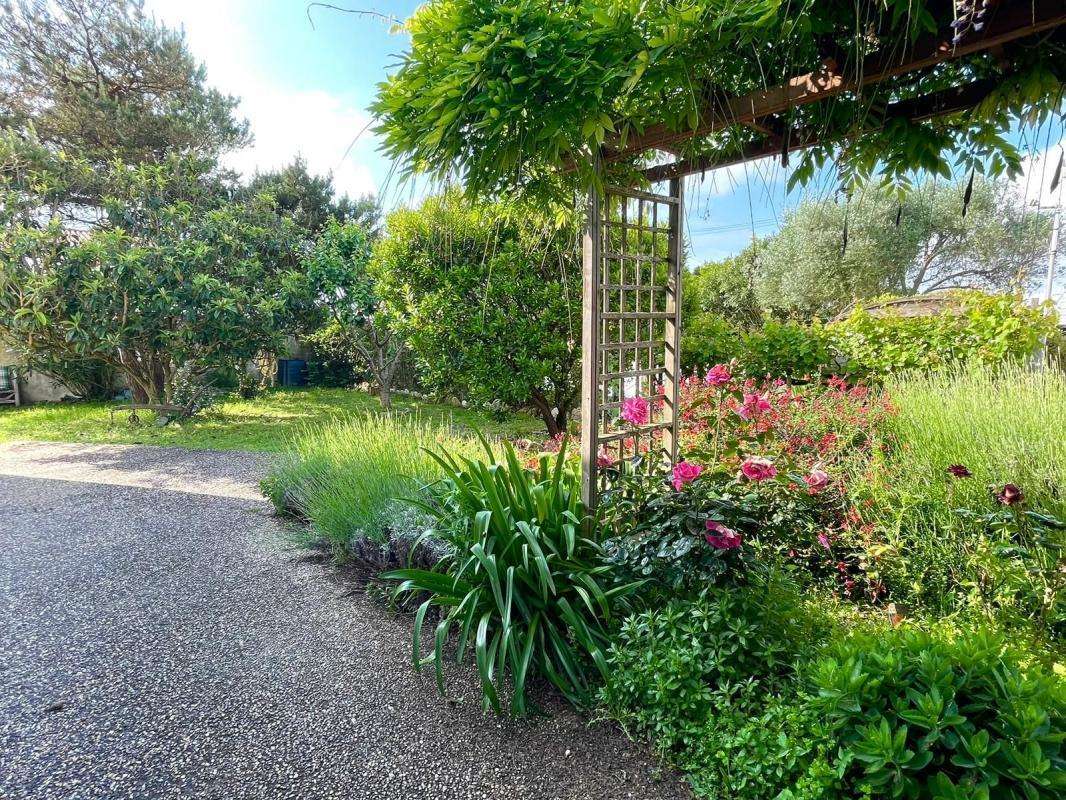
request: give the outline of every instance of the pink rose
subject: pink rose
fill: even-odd
[[[602,448],[598,451],[597,460],[597,466],[601,468],[611,467],[615,463],[613,458]]]
[[[707,386],[721,386],[729,382],[732,377],[729,367],[725,364],[717,364],[708,371],[705,377],[705,382]]]
[[[705,536],[706,541],[713,547],[720,550],[729,550],[738,548],[742,545],[743,537],[738,533],[719,522],[712,520],[707,520],[705,526],[708,532]]]
[[[650,413],[649,402],[644,397],[638,396],[636,397],[628,398],[623,401],[621,413],[620,415],[623,420],[637,426],[648,424]]]
[[[814,468],[806,477],[805,475],[803,479],[807,486],[810,493],[815,494],[819,493],[827,487],[829,483],[829,475],[821,469]]]
[[[745,393],[743,396],[742,404],[737,410],[738,415],[747,420],[754,418],[770,410],[772,406],[765,395],[761,395],[757,393]]]
[[[681,461],[674,466],[672,483],[676,491],[680,491],[683,486],[693,481],[700,475],[703,470],[701,465],[685,461]]]
[[[765,458],[752,456],[747,458],[741,465],[741,471],[744,476],[750,480],[760,482],[774,478],[777,474],[777,469],[770,460]]]

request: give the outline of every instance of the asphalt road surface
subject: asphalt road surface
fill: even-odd
[[[0,446],[0,799],[80,800],[84,798],[253,798],[541,799],[687,798],[679,779],[610,725],[592,725],[557,702],[547,718],[514,725],[482,714],[475,686],[457,671],[450,700],[438,697],[431,674],[416,675],[409,664],[409,618],[392,614],[298,550],[256,489],[266,462],[261,455],[143,447],[19,443]]]

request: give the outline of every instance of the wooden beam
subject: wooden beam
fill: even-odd
[[[590,509],[596,506],[598,489],[598,457],[600,418],[600,387],[597,379],[600,369],[600,300],[602,231],[601,199],[594,187],[589,191],[582,245],[583,285],[582,342],[581,465],[582,469],[581,495],[586,507]]]
[[[668,278],[667,311],[671,316],[666,319],[663,383],[665,399],[663,407],[664,421],[670,423],[663,431],[663,446],[670,465],[676,463],[678,455],[678,439],[680,415],[680,396],[681,370],[680,365],[683,244],[682,224],[684,207],[684,184],[680,178],[670,180],[669,194],[677,199],[677,203],[669,207],[669,258],[670,270]]]
[[[625,159],[650,149],[674,150],[685,141],[736,125],[756,122],[764,117],[878,83],[886,79],[916,71],[986,50],[1066,24],[1066,4],[1061,0],[1017,0],[998,6],[981,31],[969,33],[962,43],[952,45],[949,34],[924,36],[903,54],[879,54],[868,58],[855,70],[840,71],[835,59],[827,59],[811,73],[795,77],[783,85],[714,103],[705,104],[700,123],[694,128],[676,131],[662,124],[651,125],[642,132],[606,144],[603,160],[608,163]]]
[[[686,175],[706,171],[747,161],[781,154],[786,150],[791,152],[815,145],[819,140],[821,132],[808,129],[793,129],[786,138],[787,146],[779,140],[753,143],[732,155],[720,155],[689,159],[648,168],[643,173],[644,177],[653,183]],[[987,78],[963,86],[898,102],[888,106],[884,117],[879,119],[877,125],[866,128],[861,133],[870,133],[883,128],[883,120],[901,118],[916,122],[969,110],[978,104],[993,91],[997,82]]]

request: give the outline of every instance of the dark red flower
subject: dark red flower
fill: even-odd
[[[1012,506],[1020,504],[1025,500],[1024,495],[1021,489],[1015,484],[1007,483],[1003,488],[996,496],[997,501],[1006,506]]]
[[[972,474],[966,466],[961,464],[952,464],[947,467],[947,472],[951,474],[953,477],[961,479],[964,478],[968,478],[972,476]]]

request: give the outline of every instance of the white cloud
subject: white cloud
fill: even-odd
[[[336,191],[354,196],[378,192],[371,170],[356,156],[372,154],[374,141],[369,129],[363,133],[355,147],[351,147],[353,141],[369,122],[369,114],[346,98],[318,89],[302,90],[279,87],[255,71],[255,45],[241,16],[260,12],[251,5],[245,8],[218,0],[148,0],[147,10],[169,27],[183,27],[193,56],[206,65],[209,85],[240,98],[239,114],[249,120],[254,138],[253,146],[224,156],[225,164],[247,175],[280,167],[290,162],[297,155],[303,155],[312,174],[332,172]]]
[[[754,193],[772,186],[779,182],[783,172],[776,157],[767,157],[718,168],[701,175],[697,174],[689,179],[689,183],[704,196],[717,197],[734,194],[739,190],[750,190]]]
[[[1066,164],[1063,167],[1059,185],[1053,193],[1051,186],[1055,172],[1066,148],[1066,138],[1058,143],[1023,159],[1023,173],[1015,182],[1026,202],[1044,207],[1054,206],[1059,202],[1066,202]]]

